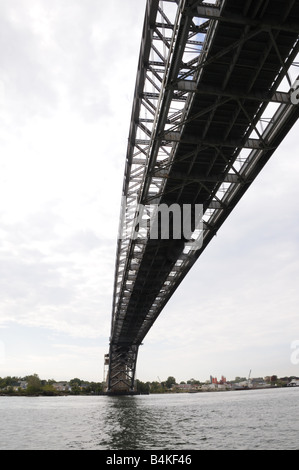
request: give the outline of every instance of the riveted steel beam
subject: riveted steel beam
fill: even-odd
[[[281,91],[277,91],[272,95],[268,94],[263,96],[261,93],[246,93],[239,91],[235,88],[231,90],[214,87],[206,84],[197,84],[197,82],[189,80],[182,80],[177,82],[174,86],[174,88],[180,91],[192,92],[204,95],[208,95],[225,97],[230,98],[236,100],[247,100],[270,103],[270,102],[277,103],[289,103],[290,99],[290,93]]]
[[[254,149],[258,149],[267,147],[261,139],[250,138],[244,141],[213,139],[208,140],[199,138],[194,135],[187,135],[180,132],[170,132],[164,134],[163,139],[167,142],[178,142],[196,145],[201,144],[208,147],[224,147],[235,148]]]
[[[215,20],[227,23],[242,25],[248,25],[253,27],[257,27],[261,30],[269,31],[270,30],[276,30],[288,32],[293,33],[298,33],[298,25],[294,22],[288,22],[283,24],[279,21],[269,20],[271,19],[264,20],[252,19],[247,16],[243,16],[232,12],[228,15],[222,14],[220,8],[210,7],[206,7],[202,5],[197,6],[197,13],[198,17],[202,18],[206,18],[211,20]]]

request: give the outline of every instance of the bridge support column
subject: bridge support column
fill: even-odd
[[[109,366],[107,380],[107,386],[106,395],[132,395],[137,393],[135,385],[135,375],[138,349],[138,345],[124,346],[120,346],[115,344],[111,344],[109,354]]]

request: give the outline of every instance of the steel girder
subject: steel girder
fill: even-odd
[[[138,351],[138,346],[134,345],[128,346],[124,346],[117,344],[111,344],[109,354],[109,372],[107,380],[107,394],[115,394],[119,395],[126,394],[133,394],[135,391],[135,373]]]
[[[108,379],[110,391],[117,388],[116,384],[126,382],[128,391],[132,389],[135,372],[134,357],[136,363],[138,347],[171,296],[220,227],[298,118],[298,108],[290,100],[292,80],[290,69],[298,54],[299,6],[294,0],[285,1],[283,11],[278,0],[267,2],[260,0],[226,0],[210,5],[202,1],[180,0],[176,1],[148,0],[144,25],[128,144],[123,190],[123,203],[117,250],[110,344],[110,361]],[[136,218],[140,204],[202,203],[204,210],[202,230],[193,234],[193,238],[202,237],[202,248],[192,251],[192,243],[186,242],[174,246],[173,241],[153,240],[136,232]],[[289,88],[278,89],[284,78],[288,80]],[[123,376],[131,379],[120,379],[119,364],[123,364]],[[123,236],[124,226],[133,236]],[[171,261],[166,255],[170,249],[172,253]]]

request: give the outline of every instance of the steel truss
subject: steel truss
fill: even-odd
[[[114,344],[110,346],[109,359],[109,373],[107,387],[108,393],[123,394],[134,393],[135,390],[134,385],[135,372],[138,352],[138,346],[133,345],[129,348]]]
[[[148,0],[146,10],[126,158],[120,228],[117,249],[109,358],[108,389],[110,393],[122,389],[133,390],[138,347],[170,297],[298,118],[298,109],[290,100],[294,80],[293,67],[299,48],[299,7],[294,0],[286,0],[282,11],[280,1],[249,0],[242,2],[235,0],[224,0],[211,4],[198,0]],[[139,233],[136,224],[140,205],[166,203],[202,203],[204,208],[203,227],[194,231],[192,239],[181,244],[171,262],[165,259],[165,240],[151,241],[148,233]],[[202,248],[194,252],[191,245],[201,237]]]

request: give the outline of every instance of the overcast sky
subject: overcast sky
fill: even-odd
[[[0,376],[36,374],[45,379],[67,380],[75,377],[98,381],[103,380],[103,355],[108,352],[113,289],[116,242],[124,166],[145,6],[146,0],[109,0],[0,0],[0,368]],[[165,380],[170,374],[179,381],[194,378],[205,380],[211,375],[246,376],[252,368],[252,376],[279,375],[299,375],[299,365],[291,362],[292,342],[299,340],[299,271],[298,264],[299,242],[298,201],[299,193],[298,128],[297,124],[181,285],[145,339],[139,353],[137,376],[140,380]]]

